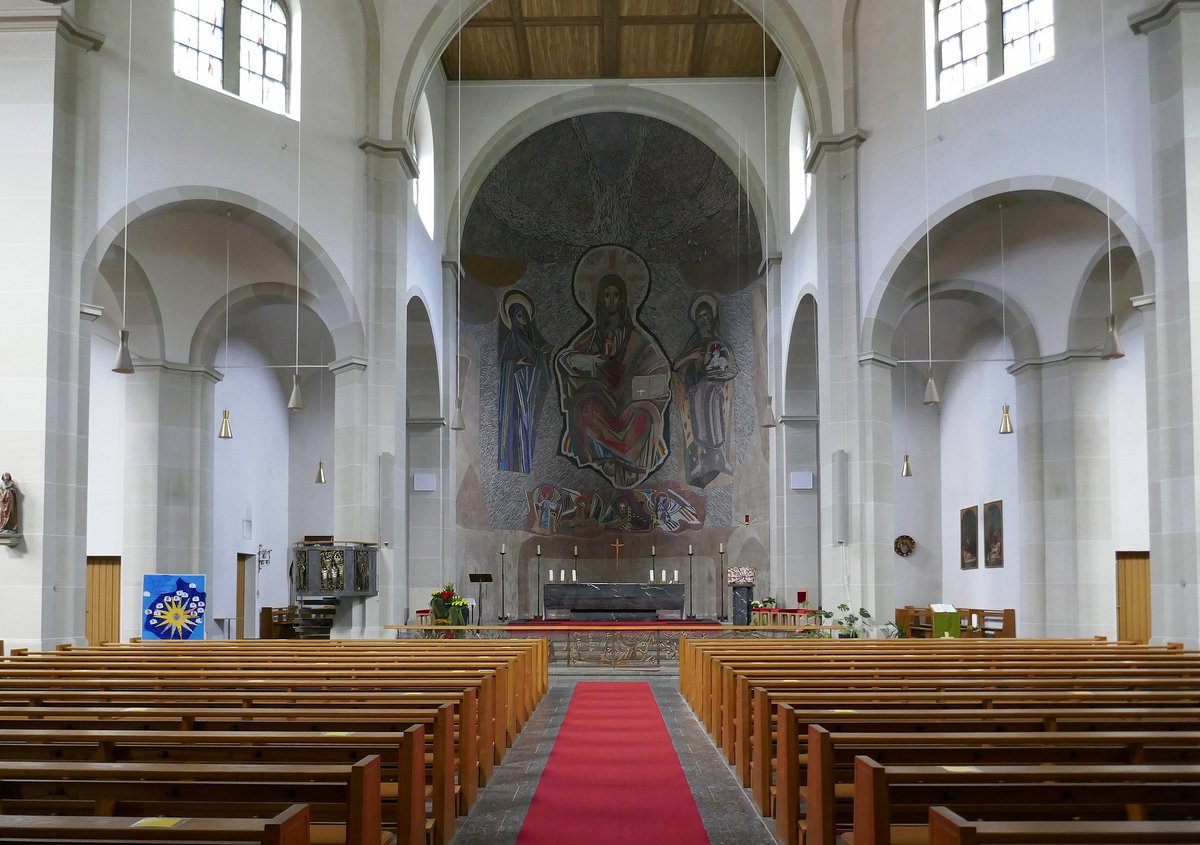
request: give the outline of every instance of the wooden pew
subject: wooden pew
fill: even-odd
[[[310,827],[308,805],[294,805],[270,818],[185,818],[40,815],[0,815],[0,842],[51,842],[74,845],[155,845],[166,842],[179,842],[197,845],[238,842],[257,843],[261,845],[310,845]]]
[[[943,733],[832,733],[817,724],[809,727],[806,785],[790,783],[790,774],[781,769],[778,832],[786,843],[799,841],[795,833],[784,828],[796,823],[797,798],[803,799],[806,808],[802,840],[810,845],[835,845],[839,829],[850,827],[856,758],[867,755],[881,765],[964,767],[1003,765],[1074,765],[1195,764],[1200,758],[1200,731],[1156,733],[1125,731],[1060,732],[1056,731],[1021,732]]]
[[[882,766],[870,757],[856,758],[853,831],[842,836],[847,845],[892,845],[897,841],[913,845],[928,841],[928,813],[932,806],[947,806],[960,812],[1006,820],[1036,819],[1109,820],[1145,820],[1148,815],[1163,814],[1172,817],[1200,812],[1200,768],[1192,765],[1122,766],[1037,765],[1033,766]]]
[[[434,760],[439,760],[430,791],[432,816],[426,819],[425,726],[418,724],[401,731],[374,733],[351,731],[295,732],[290,731],[106,730],[17,729],[0,732],[0,761],[160,763],[257,763],[273,765],[296,764],[347,764],[376,755],[380,760],[380,794],[393,811],[386,815],[387,827],[394,827],[398,845],[422,845],[428,836],[436,843],[450,842],[455,828],[449,720],[452,715],[450,705],[444,705],[432,727]]]
[[[932,807],[929,819],[929,845],[1057,845],[1061,843],[1076,843],[1080,845],[1129,845],[1181,843],[1192,845],[1200,841],[1200,821],[1192,820],[1145,821],[1073,821],[1051,820],[1025,821],[970,821],[944,807]]]
[[[309,805],[310,834],[314,842],[344,842],[348,845],[380,845],[393,839],[382,828],[379,757],[368,757],[351,765],[51,762],[47,761],[0,761],[0,815],[45,815],[49,814],[193,817],[273,816],[296,802]]]

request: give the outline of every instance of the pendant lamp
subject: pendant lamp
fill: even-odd
[[[233,437],[230,425],[230,418],[228,410],[224,410],[218,436],[221,439],[230,439]]]
[[[903,459],[901,475],[903,477],[912,477],[912,473],[909,456],[906,452]]]
[[[230,223],[231,211],[227,210],[225,216],[226,265],[225,270],[225,333],[224,356],[224,371],[228,373],[229,329],[230,283]],[[229,410],[225,408],[218,437],[222,439],[232,439],[232,434],[229,422]]]
[[[463,9],[462,0],[458,1],[457,51],[457,96],[456,100],[457,116],[456,174],[457,186],[456,229],[455,298],[455,344],[458,355],[456,362],[456,388],[455,407],[450,426],[452,431],[465,431],[465,420],[462,409],[465,373],[461,369],[461,277],[463,272],[461,255],[462,225],[462,97]]]
[[[301,214],[302,124],[298,119],[297,124],[297,165],[296,188],[296,240],[295,273],[296,300],[295,321],[295,369],[293,374],[292,387],[287,406],[288,410],[295,411],[303,409],[303,403],[301,395],[299,367],[300,321],[301,288],[300,284]]]
[[[126,327],[127,321],[128,256],[129,218],[130,123],[133,33],[133,4],[130,0],[128,13],[129,17],[128,31],[125,154],[124,196],[123,263],[122,292],[122,320],[119,336],[119,344],[112,372],[125,375],[132,374],[134,370],[129,344],[129,332]]]
[[[1004,207],[1002,202],[999,207],[1000,221],[1000,248],[1001,270],[1001,286],[1002,340],[1007,344],[1006,321],[1006,265],[1004,215]],[[1002,404],[1002,418],[998,434],[1004,435],[1014,433],[1008,404]]]
[[[319,461],[318,468],[315,479],[315,484],[325,484],[326,482],[323,460]]]
[[[1008,404],[1004,404],[1002,407],[1002,418],[999,430],[999,434],[1005,435],[1008,434],[1012,434],[1014,430],[1012,423]]]
[[[929,75],[923,72],[924,100],[921,104],[924,131],[922,139],[924,167],[924,190],[926,225],[925,241],[926,257],[926,295],[927,317],[927,380],[923,401],[925,405],[940,405],[940,395],[934,377],[932,353],[931,264],[931,220],[930,207],[928,133]],[[924,13],[924,0],[922,1],[921,15],[924,29],[927,24],[927,19]],[[929,41],[926,33],[925,40]]]

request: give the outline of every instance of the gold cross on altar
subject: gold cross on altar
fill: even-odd
[[[616,555],[616,559],[619,561],[620,552],[624,545],[618,537],[613,544],[609,544],[615,549]]]

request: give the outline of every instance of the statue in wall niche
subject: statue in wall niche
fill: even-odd
[[[0,477],[0,533],[14,534],[19,533],[19,518],[18,505],[19,489],[9,473],[5,472]]]
[[[536,440],[536,424],[551,383],[550,360],[551,347],[534,325],[534,305],[522,291],[512,290],[503,297],[500,313],[499,343],[498,432],[498,466],[499,470],[528,474],[531,468]]]
[[[733,381],[739,371],[731,346],[722,338],[717,300],[712,295],[705,293],[696,297],[691,306],[690,314],[694,327],[673,367],[672,381],[675,403],[681,417],[684,452],[684,476],[686,483],[702,489],[732,483],[731,464]]]
[[[574,298],[592,320],[557,355],[556,366],[564,424],[560,452],[581,467],[592,467],[619,489],[629,489],[641,483],[665,461],[667,454],[666,410],[669,400],[669,361],[653,336],[638,322],[637,313],[649,290],[649,270],[643,258],[623,246],[609,245],[592,248],[579,260],[574,275]]]

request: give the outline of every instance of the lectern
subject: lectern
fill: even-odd
[[[478,584],[477,593],[477,605],[479,609],[479,618],[475,624],[483,624],[482,585],[485,583],[491,583],[493,580],[491,573],[469,573],[469,582]]]

